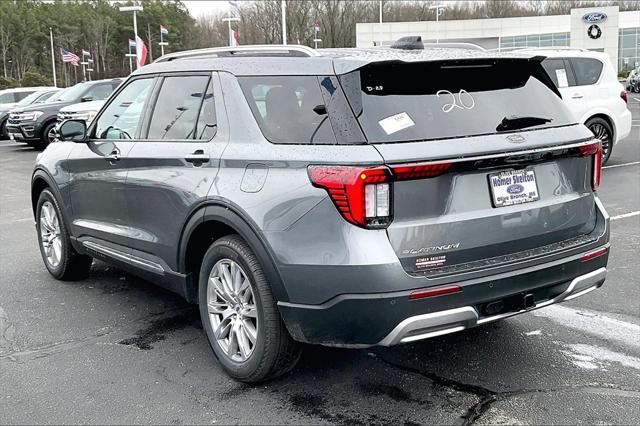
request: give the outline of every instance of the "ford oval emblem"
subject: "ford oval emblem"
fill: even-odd
[[[505,136],[507,140],[513,143],[521,143],[525,141],[526,139],[525,137],[519,134],[512,134],[512,135]]]
[[[607,14],[603,12],[591,12],[583,15],[582,20],[583,22],[588,23],[600,23],[606,21],[607,17]]]
[[[519,184],[512,184],[506,188],[506,190],[509,194],[513,194],[513,195],[522,193],[524,190],[524,186]]]

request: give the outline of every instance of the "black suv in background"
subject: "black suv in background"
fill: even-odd
[[[62,91],[48,102],[43,104],[34,105],[12,111],[6,125],[6,131],[10,139],[26,143],[32,146],[45,147],[54,140],[55,136],[54,130],[57,123],[57,115],[60,109],[66,106],[81,102],[104,100],[113,92],[122,81],[119,77],[114,79],[100,80],[80,83]]]

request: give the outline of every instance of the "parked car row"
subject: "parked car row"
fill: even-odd
[[[83,82],[62,90],[52,87],[10,89],[0,92],[0,99],[12,100],[11,103],[0,104],[0,136],[41,148],[45,147],[55,139],[55,126],[65,118],[82,119],[90,122],[103,103],[123,80],[116,78],[112,79]]]
[[[626,80],[626,90],[636,93],[640,93],[640,67],[631,70]]]

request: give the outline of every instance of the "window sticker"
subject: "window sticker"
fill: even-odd
[[[406,128],[411,127],[415,125],[414,121],[411,118],[406,112],[403,112],[383,119],[378,122],[388,136],[389,135],[395,133]]]
[[[562,69],[556,69],[555,71],[558,83],[558,87],[562,88],[564,87],[568,87],[568,81],[566,71],[563,67]]]

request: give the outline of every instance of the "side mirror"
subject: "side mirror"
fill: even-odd
[[[58,130],[59,137],[61,141],[65,141],[81,143],[86,142],[87,138],[87,131],[86,122],[83,120],[66,120],[59,125]]]
[[[84,96],[81,98],[81,102],[86,102],[93,101],[93,97],[91,96]]]

